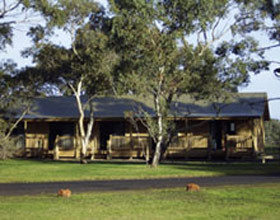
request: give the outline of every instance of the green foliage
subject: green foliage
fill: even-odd
[[[28,21],[35,13],[43,14],[47,14],[54,10],[50,1],[46,0],[10,0],[8,1],[6,0],[1,3],[0,10],[0,51],[6,48],[6,44],[11,45],[13,40],[12,38],[14,29],[18,23],[22,23],[24,22],[32,27]],[[25,17],[20,15],[27,15]]]
[[[20,118],[21,114],[25,114],[29,106],[30,102],[30,96],[32,92],[29,85],[25,86],[23,82],[17,79],[17,72],[15,69],[15,64],[11,61],[0,65],[0,78],[2,79],[0,82],[0,119],[1,123],[0,128],[0,135],[1,151],[8,151],[3,149],[13,148],[13,143],[10,137],[9,137],[14,127],[15,118]]]
[[[221,20],[226,19],[234,2],[225,0],[217,1],[184,1],[180,0],[144,1],[115,1],[111,0],[110,5],[114,15],[113,20],[113,34],[117,52],[121,58],[116,70],[120,93],[131,93],[135,95],[148,96],[154,99],[154,105],[155,115],[150,115],[140,109],[140,113],[136,113],[135,116],[145,117],[144,122],[155,142],[159,142],[163,135],[162,149],[167,148],[171,137],[176,133],[175,126],[167,120],[173,102],[183,94],[187,94],[198,99],[206,99],[215,100],[219,98],[226,98],[228,93],[237,91],[238,86],[247,84],[249,80],[249,72],[259,73],[260,71],[268,68],[268,63],[262,59],[258,61],[255,57],[263,54],[257,50],[258,44],[252,37],[243,36],[239,39],[232,39],[219,43],[220,35],[216,36],[215,31]],[[188,40],[191,35],[198,36],[197,43]],[[231,23],[229,30],[234,27]]]
[[[1,131],[0,136],[0,141],[1,139],[0,148],[0,160],[5,160],[10,158],[14,158],[14,157],[22,155],[22,151],[23,149],[16,147],[15,140],[12,138],[5,138],[5,137]]]
[[[3,24],[1,25],[0,26],[0,51],[4,49],[7,44],[11,45],[12,44],[12,40],[13,34],[11,28],[8,24]]]
[[[60,0],[55,5],[56,11],[45,16],[46,19],[49,20],[48,27],[52,28],[56,27],[61,28],[70,35],[72,42],[71,48],[66,48],[62,46],[53,44],[45,39],[51,36],[51,32],[46,32],[43,28],[39,26],[31,30],[30,35],[33,39],[35,43],[33,47],[24,52],[24,56],[32,56],[36,67],[24,70],[21,74],[23,78],[31,78],[35,77],[39,84],[38,90],[44,91],[47,84],[57,87],[62,94],[74,94],[70,87],[69,89],[69,83],[76,88],[80,80],[83,79],[83,84],[82,93],[90,96],[112,92],[112,84],[113,80],[111,74],[112,68],[117,59],[116,55],[110,44],[110,38],[108,35],[108,30],[109,26],[108,19],[105,15],[104,8],[95,3],[90,0],[78,1],[68,1]]]
[[[34,89],[36,86],[37,82],[25,80],[19,76],[19,71],[16,67],[16,64],[10,59],[0,63],[0,115],[1,121],[0,138],[1,157],[4,158],[12,156],[16,150],[14,142],[10,136],[15,124],[15,118],[20,118],[21,115],[25,113],[30,103],[30,99],[34,94]],[[12,45],[14,29],[18,23],[24,23],[28,26],[32,27],[33,25],[28,22],[35,12],[36,13],[42,14],[46,12],[52,7],[48,0],[6,0],[1,2],[0,11],[0,53],[4,50],[7,45]],[[5,121],[1,120],[5,118]]]
[[[12,42],[13,27],[16,17],[8,23],[2,19],[13,11],[18,10],[37,12],[45,19],[45,25],[32,26],[28,34],[32,39],[34,43],[33,47],[23,52],[23,56],[32,56],[35,66],[23,69],[20,74],[13,71],[0,73],[0,77],[17,79],[20,85],[10,86],[11,80],[5,80],[4,85],[0,84],[0,93],[5,86],[7,94],[17,94],[10,92],[12,87],[19,93],[34,91],[41,93],[56,88],[63,94],[74,94],[82,83],[82,92],[78,95],[86,95],[91,96],[121,93],[153,97],[155,115],[150,115],[140,109],[140,117],[144,116],[151,135],[157,143],[163,135],[162,147],[166,148],[172,137],[176,132],[174,124],[167,120],[173,102],[177,100],[182,94],[187,94],[199,99],[209,99],[214,100],[231,92],[237,91],[237,86],[246,85],[249,81],[249,72],[257,73],[268,69],[269,63],[263,59],[264,50],[260,49],[257,41],[251,37],[250,33],[260,30],[265,30],[273,41],[279,41],[279,26],[278,5],[269,0],[254,1],[250,0],[204,0],[196,1],[174,0],[110,0],[108,9],[92,0],[59,0],[55,1],[41,0],[27,0],[23,1],[15,1],[15,6],[9,5],[0,12],[0,37],[1,49]],[[56,27],[68,33],[71,40],[71,48],[66,48],[52,43],[50,39]],[[217,33],[220,23],[229,23],[229,28],[223,28]],[[272,27],[268,28],[264,21],[268,17],[271,21]],[[235,16],[232,22],[226,22],[232,12]],[[197,36],[197,43],[189,40],[192,36]],[[30,83],[27,88],[23,88],[21,83]],[[228,40],[221,43],[223,38]]]
[[[105,13],[105,9],[93,1],[89,0],[73,0],[69,1],[63,0],[55,1],[51,11],[44,13],[44,17],[47,21],[46,30],[40,26],[32,29],[29,33],[34,42],[33,47],[28,49],[24,52],[24,56],[32,56],[35,64],[35,68],[28,68],[22,71],[20,75],[24,79],[29,78],[33,78],[37,80],[37,90],[44,92],[46,87],[54,88],[64,95],[75,95],[79,113],[79,131],[81,139],[81,157],[85,156],[89,145],[94,118],[94,109],[90,102],[92,98],[98,95],[103,95],[115,93],[114,82],[112,74],[113,67],[118,60],[118,58],[112,46],[110,34],[110,19]],[[71,44],[70,48],[51,43],[48,38],[52,36],[54,27],[61,29],[71,38]],[[85,129],[85,111],[90,109],[90,121]],[[87,96],[88,100],[85,104],[82,102],[83,96]]]
[[[7,121],[7,120],[0,119],[0,160],[4,160],[18,156],[22,156],[23,150],[21,147],[17,146],[16,141],[16,137],[7,136],[6,134],[9,127],[10,127],[8,122]]]
[[[161,1],[158,1],[158,4],[162,5],[164,9],[162,11],[164,16],[168,16],[165,20],[164,26],[168,28],[171,31],[181,30],[184,33],[188,35],[198,31],[206,31],[212,27],[218,17],[224,17],[228,13],[229,13],[227,5],[230,2],[227,0],[208,0],[194,1],[174,0],[176,1],[170,0],[165,0]]]
[[[261,48],[259,46],[258,49],[259,53],[262,53],[262,57],[266,51],[280,46],[280,5],[279,1],[269,0],[261,0],[257,1],[249,0],[237,0],[239,12],[236,16],[236,22],[232,28],[234,34],[243,36],[246,35],[251,35],[257,32],[259,33],[263,33],[267,35],[271,44]],[[269,63],[275,63],[279,64],[278,61],[273,60]]]
[[[271,145],[280,146],[280,121],[275,119],[272,119],[272,120],[265,122],[266,141],[267,146],[268,145]]]

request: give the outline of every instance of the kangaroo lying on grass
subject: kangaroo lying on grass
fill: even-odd
[[[67,189],[61,189],[57,192],[57,196],[60,197],[65,197],[69,198],[71,195],[71,190]]]
[[[199,191],[200,189],[199,185],[198,185],[194,183],[190,183],[186,185],[186,190],[189,191]]]

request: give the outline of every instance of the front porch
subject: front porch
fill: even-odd
[[[255,127],[251,127],[254,123],[243,120],[234,122],[234,132],[227,131],[228,125],[233,123],[223,120],[219,121],[210,121],[203,123],[200,121],[188,121],[188,129],[178,133],[173,139],[168,149],[164,152],[163,157],[167,159],[182,159],[203,158],[207,159],[224,158],[242,158],[255,157],[260,152],[263,145],[260,135],[256,136]],[[104,159],[121,158],[130,159],[135,158],[149,160],[154,151],[154,144],[143,126],[136,130],[126,120],[120,121],[97,121],[94,126],[91,137],[88,152],[88,157]],[[65,158],[79,158],[81,145],[77,123],[73,122],[32,122],[26,123],[25,144],[26,157],[51,157],[56,159]]]

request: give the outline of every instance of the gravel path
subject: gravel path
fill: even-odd
[[[219,186],[230,185],[247,184],[276,183],[280,183],[280,175],[271,175],[267,176],[229,176],[207,177],[179,178],[146,179],[122,180],[111,180],[89,181],[72,181],[68,182],[24,183],[0,183],[0,196],[25,195],[31,195],[51,193],[56,193],[59,189],[64,188],[69,188],[74,193],[86,192],[93,191],[108,191],[131,190],[156,189],[165,188],[169,188],[184,187],[188,183],[196,183],[203,187]]]

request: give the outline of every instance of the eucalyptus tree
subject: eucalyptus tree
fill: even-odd
[[[0,3],[0,53],[5,53],[6,46],[8,45],[12,46],[14,33],[16,29],[21,29],[21,27],[25,27],[25,34],[31,26],[32,27],[38,23],[38,16],[43,14],[48,13],[53,10],[52,5],[50,1],[44,0],[2,0]],[[22,103],[19,94],[19,88],[21,88],[21,81],[17,86],[17,81],[15,77],[18,72],[16,63],[11,60],[5,60],[0,62],[0,111],[3,112],[8,108],[12,108],[12,106],[16,104],[17,96],[18,98],[18,103]],[[22,98],[25,96],[21,96]]]
[[[52,1],[46,0],[1,0],[0,5],[0,50],[5,49],[6,45],[12,45],[13,41],[14,31],[17,29],[23,29],[27,32],[29,28],[41,22],[40,16],[43,14],[49,14],[54,10]]]
[[[146,127],[155,144],[152,166],[156,168],[163,153],[167,148],[177,127],[168,119],[174,102],[186,94],[198,99],[210,99],[215,100],[228,92],[237,91],[237,86],[248,83],[248,71],[259,71],[267,66],[265,61],[252,59],[252,54],[258,54],[255,49],[256,41],[251,38],[244,38],[239,40],[233,39],[225,41],[223,37],[230,33],[235,22],[231,23],[221,31],[218,26],[225,21],[228,14],[236,2],[225,0],[213,1],[156,0],[152,1],[148,0],[133,1],[123,0],[110,0],[110,8],[113,13],[113,28],[118,52],[121,59],[120,64],[117,70],[119,74],[119,91],[127,92],[152,98],[155,114],[150,114],[141,108],[135,115]],[[196,41],[192,40],[196,36]]]
[[[267,38],[265,43],[258,45],[257,50],[263,53],[263,58],[267,51],[279,49],[280,43],[280,0],[262,0],[258,1],[248,0],[239,0],[239,13],[235,16],[237,16],[237,20],[236,24],[233,29],[237,33],[244,35],[249,35],[258,38],[257,35],[262,36],[265,40],[264,36],[268,37]],[[269,64],[274,64],[279,65],[280,61],[275,57],[268,59]],[[279,77],[280,68],[275,69],[275,74]]]
[[[15,68],[15,63],[11,61],[9,62],[5,61],[0,67],[0,77],[2,78],[0,81],[0,146],[0,158],[4,159],[18,155],[23,149],[20,145],[18,148],[16,143],[19,139],[13,135],[13,132],[17,127],[29,110],[32,102],[32,97],[39,95],[36,90],[36,85],[31,82],[38,83],[32,80],[27,81],[21,78],[21,70]]]
[[[11,60],[3,60],[0,64],[0,158],[4,159],[14,154],[16,149],[12,146],[14,145],[11,135],[13,131],[27,112],[29,108],[29,101],[33,94],[34,90],[25,82],[17,78],[19,71],[15,62]],[[48,12],[53,9],[49,1],[45,0],[2,0],[0,3],[0,53],[5,53],[5,50],[8,45],[12,46],[16,29],[23,29],[27,32],[29,28],[37,24],[38,22],[38,16]]]
[[[91,100],[98,95],[113,93],[113,88],[112,71],[114,64],[118,59],[110,43],[110,37],[109,33],[110,27],[110,19],[106,16],[104,8],[99,4],[90,0],[70,0],[72,1],[58,0],[54,11],[45,17],[48,25],[46,30],[41,25],[35,28],[29,33],[34,41],[34,46],[25,51],[25,55],[31,55],[36,66],[32,71],[27,71],[25,76],[32,75],[38,78],[42,89],[46,84],[56,86],[62,94],[75,95],[77,106],[79,113],[79,119],[78,123],[81,145],[81,160],[87,155],[87,153],[94,123],[94,107]],[[66,36],[70,37],[70,48],[53,43],[48,37],[53,28],[59,28],[63,30]],[[89,121],[86,117],[87,112],[90,112]]]

